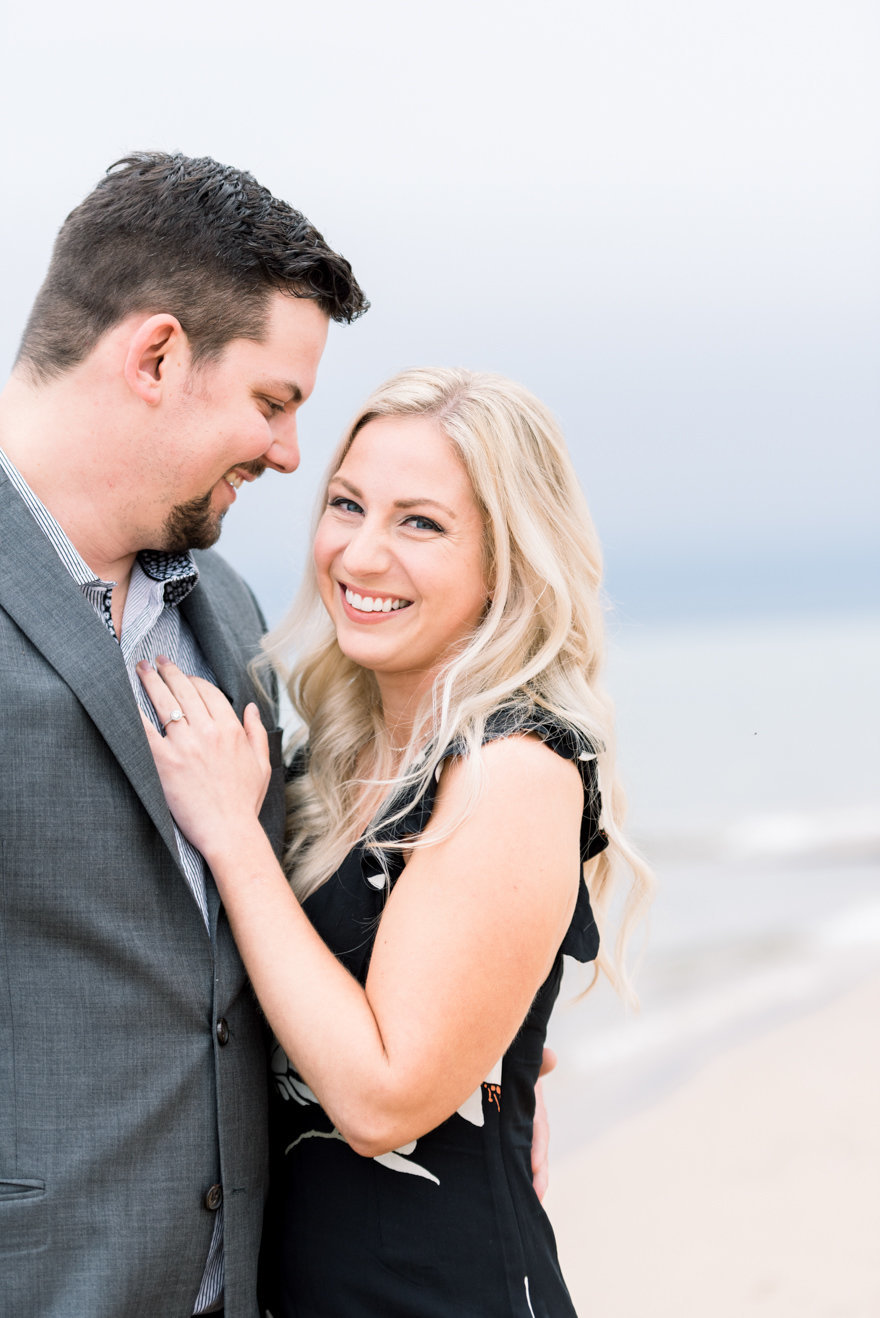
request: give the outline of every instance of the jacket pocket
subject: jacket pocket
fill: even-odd
[[[0,1203],[11,1200],[18,1201],[22,1199],[30,1199],[42,1196],[45,1192],[45,1185],[44,1181],[20,1179],[12,1180],[0,1178]]]
[[[0,1177],[0,1255],[42,1251],[47,1243],[45,1204],[45,1181],[33,1179],[8,1179]]]

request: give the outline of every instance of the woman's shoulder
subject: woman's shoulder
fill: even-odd
[[[526,744],[538,741],[564,759],[577,762],[581,766],[592,765],[589,776],[595,778],[595,763],[599,747],[584,730],[571,721],[549,709],[532,703],[512,703],[496,708],[486,718],[478,739],[482,748],[504,742]],[[472,752],[475,740],[461,733],[446,748],[442,758],[464,758]]]
[[[529,735],[537,738],[563,758],[584,763],[596,760],[597,748],[586,732],[560,715],[544,707],[533,704],[517,704],[502,707],[492,712],[486,720],[482,738],[483,745],[496,741]]]
[[[581,728],[558,713],[533,703],[511,703],[493,711],[486,719],[481,740],[483,748],[508,742],[509,750],[505,758],[509,764],[514,755],[525,773],[541,763],[534,753],[535,738],[562,759],[575,763],[580,775],[583,792],[583,808],[581,830],[581,857],[585,862],[608,847],[608,838],[601,824],[602,805],[598,779],[597,756],[602,748]],[[469,752],[464,739],[459,738],[447,750],[447,755],[461,757]]]
[[[570,776],[574,765],[580,777],[582,797],[579,837],[580,860],[584,864],[607,849],[610,841],[602,825],[602,801],[599,787],[598,760],[602,747],[574,722],[555,712],[534,704],[517,704],[495,710],[487,719],[482,737],[482,750],[486,751],[486,768],[492,771],[491,761],[497,757],[496,767],[502,770],[502,777],[513,786],[507,802],[518,801],[516,818],[533,831],[536,806],[543,802],[552,811],[554,792],[557,804],[566,798],[574,778],[562,779],[561,771]],[[584,963],[595,959],[599,948],[598,928],[591,906],[588,888],[581,875],[575,908],[560,951]],[[554,772],[553,756],[558,757],[559,772]]]

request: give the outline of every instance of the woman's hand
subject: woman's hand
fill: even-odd
[[[271,772],[267,736],[255,704],[247,705],[242,726],[225,696],[213,684],[196,677],[187,677],[172,663],[159,656],[156,670],[145,661],[137,665],[138,675],[165,729],[164,737],[144,718],[145,730],[169,807],[181,831],[209,862],[212,854],[255,824],[266,792]]]
[[[550,1126],[543,1094],[542,1078],[556,1067],[558,1059],[554,1050],[544,1046],[539,1078],[535,1086],[535,1108],[531,1154],[531,1167],[533,1179],[533,1187],[539,1200],[543,1200],[549,1184],[549,1152]]]

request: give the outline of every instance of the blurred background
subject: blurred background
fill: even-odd
[[[563,424],[606,548],[610,645],[608,679],[619,705],[621,766],[629,786],[632,829],[661,880],[641,977],[643,1012],[635,1019],[602,993],[559,1015],[556,1038],[564,1059],[552,1091],[557,1147],[572,1148],[668,1087],[729,1041],[829,999],[880,964],[878,681],[880,650],[878,475],[880,292],[878,159],[880,10],[867,0],[671,0],[407,3],[188,3],[151,13],[90,0],[76,7],[37,3],[5,10],[2,64],[4,206],[0,215],[4,302],[0,355],[9,365],[60,221],[114,159],[135,148],[181,149],[241,165],[306,213],[353,265],[374,306],[354,327],[333,327],[315,395],[301,415],[301,471],[242,490],[221,542],[277,622],[298,581],[316,485],[330,447],[361,400],[378,381],[409,364],[462,364],[519,378],[552,406]]]

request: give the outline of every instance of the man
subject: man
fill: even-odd
[[[255,1318],[256,1265],[265,1183],[265,1058],[262,1025],[209,873],[169,818],[138,713],[150,711],[135,674],[135,663],[163,653],[218,684],[239,711],[255,694],[246,671],[264,625],[252,596],[234,572],[209,550],[240,488],[269,468],[285,474],[297,467],[296,411],[312,390],[330,319],[349,322],[368,307],[348,265],[303,218],[245,174],[210,161],[155,154],[121,160],[65,222],[0,404],[0,738],[3,782],[0,827],[0,1314],[41,1318],[183,1318],[224,1309],[229,1318]],[[264,806],[263,823],[280,846],[284,805],[277,773]],[[279,760],[274,712],[262,701]]]

